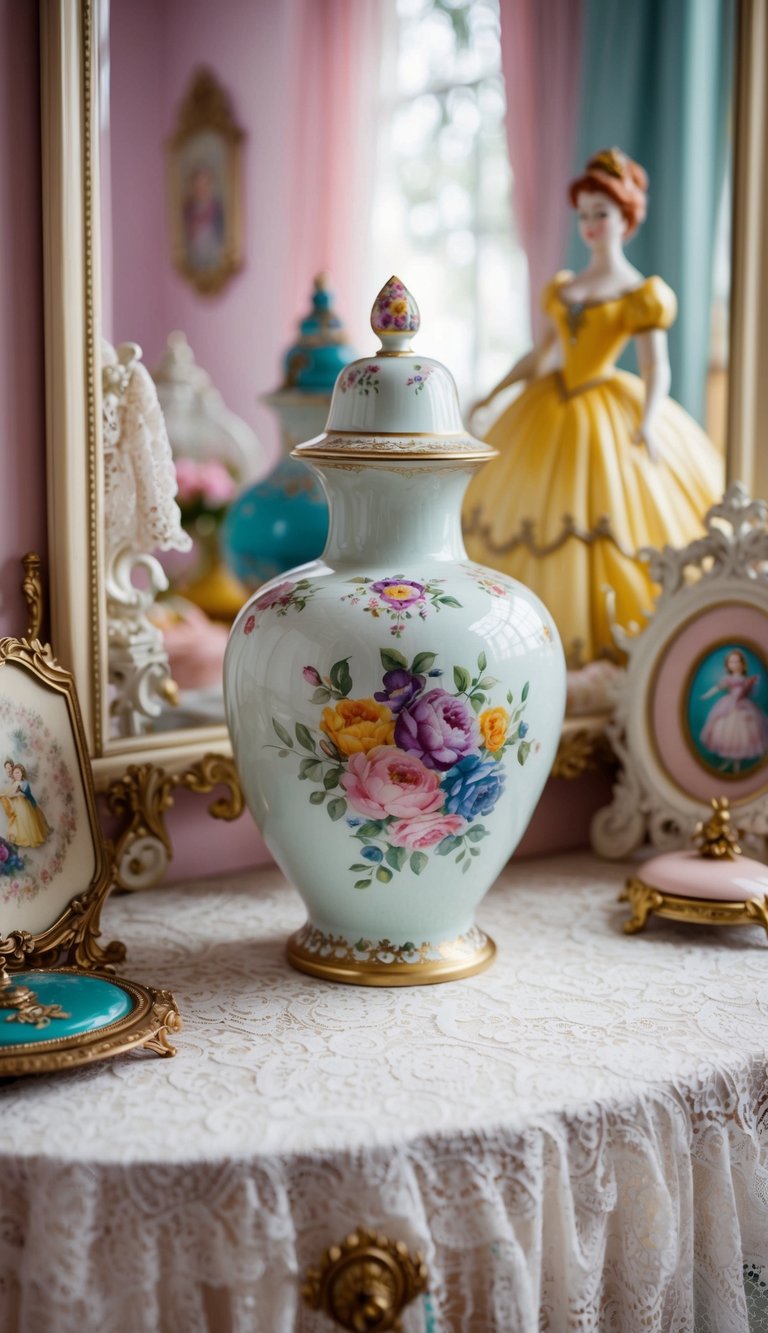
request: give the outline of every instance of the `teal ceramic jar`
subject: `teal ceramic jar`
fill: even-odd
[[[392,278],[375,303],[371,322],[382,343],[376,354],[345,367],[337,380],[325,433],[294,451],[321,479],[330,500],[330,531],[322,558],[269,584],[246,604],[233,627],[224,664],[227,721],[247,802],[272,854],[308,905],[308,923],[289,941],[288,959],[301,970],[333,980],[376,985],[418,984],[463,977],[489,964],[495,947],[474,921],[475,908],[521,839],[553,763],[564,711],[565,667],[557,632],[546,609],[529,589],[467,560],[461,536],[460,503],[469,478],[494,452],[463,430],[453,378],[439,362],[412,352],[409,340],[418,327],[418,311],[402,284]]]
[[[344,328],[334,309],[323,275],[316,279],[311,311],[301,323],[299,340],[284,354],[284,383],[279,390],[264,397],[280,418],[283,455],[275,469],[264,479],[243,491],[231,505],[224,523],[222,541],[226,562],[238,578],[249,587],[255,587],[285,570],[316,558],[324,547],[328,530],[328,508],[322,487],[316,476],[300,461],[289,454],[296,444],[318,433],[325,424],[331,393],[338,374],[354,354],[347,342]]]

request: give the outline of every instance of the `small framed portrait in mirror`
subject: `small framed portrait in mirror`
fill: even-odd
[[[179,109],[176,128],[168,144],[168,203],[173,261],[177,270],[202,294],[213,294],[222,290],[243,264],[243,236],[242,143],[245,135],[233,117],[229,97],[210,70],[202,69],[197,71]]]
[[[109,864],[98,821],[90,769],[72,676],[57,663],[48,647],[38,642],[3,637],[0,641],[0,938],[14,941],[14,951],[8,959],[11,965],[49,964],[63,961],[83,967],[99,967],[120,960],[125,952],[119,944],[103,948],[98,942],[100,912],[110,884]]]

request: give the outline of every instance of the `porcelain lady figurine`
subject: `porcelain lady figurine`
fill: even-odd
[[[495,947],[473,921],[475,908],[522,836],[555,757],[563,711],[565,674],[561,647],[549,613],[530,591],[467,560],[460,533],[460,502],[469,474],[493,452],[463,430],[453,379],[442,365],[409,349],[419,322],[414,300],[396,278],[378,296],[371,322],[382,343],[374,356],[353,362],[338,375],[325,433],[294,451],[321,478],[330,502],[330,530],[323,557],[265,586],[246,604],[232,629],[224,666],[227,719],[246,799],[271,852],[308,904],[309,921],[289,942],[288,958],[298,968],[332,980],[378,985],[420,984],[466,976],[489,964]]]
[[[715,448],[692,418],[667,396],[670,380],[666,332],[677,314],[674,294],[659,277],[645,277],[627,261],[622,248],[645,218],[647,179],[644,170],[616,148],[599,152],[569,188],[570,201],[578,211],[580,233],[591,255],[581,273],[560,272],[546,288],[542,300],[547,319],[540,341],[478,407],[489,403],[498,392],[521,381],[527,386],[497,420],[486,437],[500,456],[475,476],[467,491],[463,525],[469,555],[517,578],[535,590],[553,613],[570,662],[591,661],[613,645],[604,596],[606,584],[615,590],[618,623],[642,622],[653,601],[653,584],[636,554],[643,546],[684,545],[701,532],[701,517],[722,493],[722,462]],[[615,369],[615,362],[630,338],[635,338],[641,377]]]

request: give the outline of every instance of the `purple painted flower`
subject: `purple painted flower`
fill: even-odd
[[[419,583],[401,578],[388,578],[371,584],[371,590],[379,594],[388,606],[407,608],[422,600],[424,596],[425,586]]]
[[[470,755],[460,760],[453,770],[443,778],[441,785],[446,795],[445,808],[447,812],[460,815],[469,820],[490,814],[503,790],[505,775],[497,761],[482,761],[478,755]]]
[[[320,674],[314,667],[308,665],[303,668],[303,677],[307,683],[315,686],[319,686],[323,683]]]
[[[477,721],[465,701],[440,688],[434,688],[416,699],[399,713],[395,728],[395,744],[402,749],[417,755],[428,768],[444,771],[450,769],[461,759],[477,750],[480,738]]]
[[[415,675],[402,667],[385,673],[383,677],[383,691],[374,692],[374,700],[388,705],[392,713],[396,715],[420,693],[425,683],[425,677],[421,675]]]

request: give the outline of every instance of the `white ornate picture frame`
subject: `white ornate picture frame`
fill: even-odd
[[[625,858],[647,838],[656,847],[665,850],[687,845],[697,822],[705,816],[712,797],[728,796],[739,831],[760,840],[768,834],[768,504],[752,499],[737,481],[704,517],[706,535],[685,547],[641,552],[661,590],[646,628],[634,636],[614,627],[615,641],[628,658],[607,735],[621,766],[611,804],[596,813],[591,824],[591,843],[600,856]]]
[[[103,967],[122,960],[125,947],[115,942],[103,948],[98,942],[100,913],[111,882],[110,865],[98,822],[91,772],[73,677],[55,660],[51,648],[35,639],[0,638],[0,943],[0,951],[10,966],[51,966],[63,962],[85,968]]]

